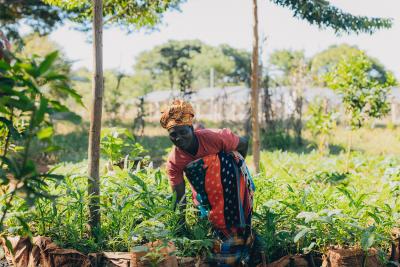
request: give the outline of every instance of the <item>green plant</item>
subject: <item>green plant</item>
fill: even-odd
[[[7,190],[1,195],[0,200],[2,206],[0,216],[0,232],[4,231],[3,224],[7,218],[7,214],[12,208],[17,195],[21,196],[27,205],[32,206],[36,199],[42,197],[48,198],[52,197],[47,190],[47,182],[62,179],[63,176],[55,174],[50,171],[43,172],[39,171],[34,160],[34,154],[50,152],[58,149],[50,142],[54,132],[52,122],[59,119],[77,119],[76,115],[60,102],[52,98],[46,94],[48,85],[60,82],[57,90],[75,99],[78,103],[82,103],[79,95],[72,89],[62,85],[67,84],[60,81],[68,80],[66,76],[60,74],[54,70],[53,64],[57,58],[58,52],[53,52],[42,58],[35,57],[28,59],[24,59],[14,56],[10,62],[0,60],[0,137],[1,156],[0,169],[0,186],[7,186]],[[29,232],[26,222],[14,212],[14,219],[18,219],[24,231]],[[32,147],[35,142],[41,144],[34,152]]]
[[[333,129],[336,125],[336,114],[332,111],[328,111],[327,103],[322,101],[318,101],[318,100],[308,106],[308,116],[307,120],[306,127],[311,130],[312,135],[318,140],[318,150],[323,153],[329,146],[328,141]]]
[[[127,157],[132,160],[142,160],[144,156],[147,152],[140,143],[136,142],[133,136],[128,129],[122,128],[106,128],[102,129],[100,145],[101,145],[101,152],[105,154],[105,156],[109,158],[112,164],[119,164]]]
[[[369,118],[379,118],[387,114],[390,110],[387,98],[388,90],[397,83],[393,75],[389,72],[381,74],[373,70],[373,63],[371,59],[367,57],[365,53],[361,51],[357,51],[352,54],[342,58],[337,64],[333,70],[325,75],[325,80],[329,87],[339,92],[342,96],[345,109],[348,116],[348,120],[351,130],[361,127],[364,121]],[[350,156],[352,137],[350,131],[348,140],[347,155]]]

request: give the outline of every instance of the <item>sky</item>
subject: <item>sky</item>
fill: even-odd
[[[157,31],[149,33],[140,31],[129,34],[119,28],[104,29],[103,38],[104,55],[103,64],[105,69],[115,69],[128,73],[132,73],[132,67],[138,54],[155,46],[171,40],[179,40],[198,39],[210,45],[228,44],[234,47],[251,51],[252,45],[252,0],[188,0],[181,7],[181,12],[176,11],[167,13]],[[332,4],[355,15],[364,15],[378,17],[388,17],[393,19],[393,25],[391,29],[380,30],[373,34],[347,35],[337,36],[331,29],[320,29],[294,17],[290,10],[276,5],[266,0],[259,0],[259,32],[263,47],[263,61],[266,62],[272,51],[280,49],[304,50],[307,57],[326,49],[329,45],[345,43],[352,45],[356,45],[367,52],[367,54],[378,59],[385,67],[394,72],[396,77],[400,79],[400,0],[330,0]],[[74,68],[86,67],[92,69],[92,45],[87,42],[90,33],[83,33],[73,30],[70,25],[65,25],[52,33],[50,38],[61,46],[68,58],[74,61]]]

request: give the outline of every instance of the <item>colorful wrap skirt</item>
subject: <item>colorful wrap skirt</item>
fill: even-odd
[[[194,161],[188,164],[185,169],[185,173],[192,187],[193,198],[195,205],[199,208],[201,216],[207,216],[214,230],[215,242],[212,251],[212,256],[213,266],[237,266],[242,262],[246,262],[249,257],[250,249],[253,243],[254,239],[251,227],[251,223],[253,200],[253,196],[255,189],[251,176],[243,158],[238,152],[225,153],[223,151],[217,154],[209,155]]]

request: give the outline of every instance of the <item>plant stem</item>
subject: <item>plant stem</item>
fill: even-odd
[[[363,256],[362,263],[362,267],[366,267],[368,252],[369,251],[365,252],[364,251]]]

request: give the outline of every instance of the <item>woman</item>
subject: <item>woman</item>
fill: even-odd
[[[168,130],[169,138],[175,146],[170,153],[167,162],[167,172],[172,190],[176,193],[177,199],[183,210],[186,203],[184,173],[191,185],[194,202],[199,208],[203,216],[207,216],[213,227],[215,240],[212,251],[213,255],[211,261],[213,266],[236,266],[249,264],[250,258],[250,251],[253,245],[254,237],[251,226],[252,205],[254,188],[250,175],[244,161],[248,147],[247,139],[234,134],[228,129],[217,130],[201,129],[194,131],[193,126],[194,111],[190,103],[180,100],[176,100],[163,112],[160,122],[161,126]]]

